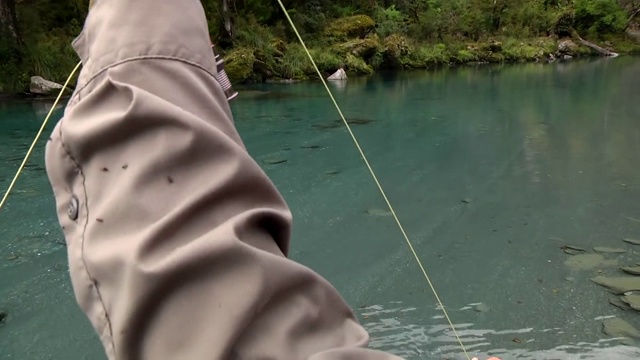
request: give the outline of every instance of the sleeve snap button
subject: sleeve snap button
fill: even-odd
[[[73,195],[69,203],[68,210],[67,210],[69,218],[74,221],[77,220],[79,212],[79,203],[78,198],[74,195]]]

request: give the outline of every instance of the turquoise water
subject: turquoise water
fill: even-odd
[[[640,348],[602,333],[602,320],[616,315],[640,330],[640,314],[609,305],[610,294],[588,280],[597,275],[616,275],[620,273],[610,260],[581,270],[564,263],[572,257],[561,250],[561,245],[621,247],[626,253],[602,255],[622,266],[640,262],[640,248],[621,242],[622,237],[640,238],[640,169],[638,158],[640,147],[640,60],[621,58],[547,65],[535,64],[393,74],[350,80],[343,86],[330,84],[346,116],[357,121],[352,127],[437,290],[469,353],[499,355],[506,359],[637,359]],[[248,148],[286,198],[295,217],[291,257],[318,271],[338,288],[373,337],[370,345],[412,359],[462,359],[460,348],[416,262],[344,126],[320,82],[288,85],[263,85],[241,89],[241,95],[232,103],[236,124]],[[0,212],[0,308],[10,315],[0,327],[0,359],[104,359],[97,337],[75,304],[67,273],[65,248],[55,217],[52,199],[43,164],[43,139],[9,202]],[[25,102],[0,104],[0,188],[5,189],[45,114],[43,104]]]

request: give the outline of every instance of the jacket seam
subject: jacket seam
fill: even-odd
[[[86,188],[86,178],[82,168],[79,163],[73,156],[65,144],[62,130],[64,123],[64,116],[60,123],[59,131],[60,143],[65,153],[73,163],[82,178],[82,186],[85,200],[84,205],[86,216],[86,220],[83,227],[80,245],[81,259],[83,270],[91,283],[92,291],[97,295],[108,330],[109,342],[114,359],[118,358],[115,348],[112,326],[103,298],[98,287],[98,283],[92,275],[87,265],[84,252],[85,248],[85,236],[89,222],[89,217],[88,194]],[[145,55],[127,58],[120,61],[115,62],[103,67],[95,73],[90,76],[86,83],[77,88],[75,95],[69,101],[69,105],[74,106],[76,102],[80,99],[84,89],[91,84],[92,81],[109,69],[123,64],[136,61],[160,59],[161,60],[169,60],[178,61],[202,70],[208,74],[219,84],[213,72],[196,62],[179,57],[164,55]]]
[[[62,147],[65,153],[73,163],[82,178],[82,188],[84,195],[84,206],[86,218],[82,231],[80,246],[80,259],[82,263],[84,271],[91,283],[90,285],[97,296],[99,300],[102,311],[108,330],[109,342],[111,347],[111,351],[115,359],[117,359],[117,354],[115,350],[115,343],[114,343],[112,327],[108,313],[98,286],[97,282],[90,272],[87,265],[84,254],[85,236],[89,222],[89,218],[88,194],[86,188],[86,178],[82,169],[79,164],[67,148],[64,142],[62,129],[64,121],[64,117],[60,122],[59,133],[61,147]]]
[[[74,100],[77,97],[79,97],[81,92],[94,80],[103,73],[111,68],[130,62],[146,60],[171,60],[181,62],[188,65],[198,68],[209,74],[216,82],[218,82],[217,78],[213,72],[202,65],[194,61],[179,57],[167,55],[144,55],[140,56],[136,56],[128,58],[112,63],[101,68],[92,75],[89,78],[81,87],[77,89],[76,95],[71,98],[70,101]]]

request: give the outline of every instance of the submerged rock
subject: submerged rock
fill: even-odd
[[[603,320],[603,332],[607,335],[614,337],[627,337],[639,339],[640,337],[640,332],[631,325],[625,321],[621,319],[617,318],[612,318]]]
[[[621,300],[634,310],[640,310],[640,295],[635,295],[631,294],[633,295],[626,295],[621,298]]]
[[[392,216],[391,210],[383,209],[372,208],[367,210],[366,213],[371,216],[380,216],[384,217],[388,216]]]
[[[481,304],[477,304],[474,309],[476,312],[485,313],[490,311],[490,307],[487,305],[483,303],[479,303]]]
[[[581,254],[587,252],[587,250],[583,248],[577,246],[569,245],[564,245],[560,247],[564,252],[570,255],[574,255]]]
[[[603,247],[595,247],[592,249],[596,252],[601,253],[626,253],[626,250],[621,248]]]
[[[621,300],[621,298],[617,297],[610,297],[609,299],[609,303],[621,309],[626,311],[628,310],[632,310],[632,309],[628,304]]]
[[[630,266],[628,267],[621,267],[621,270],[627,273],[635,275],[640,275],[640,266]]]
[[[623,294],[629,291],[634,291],[632,290],[640,291],[640,277],[612,277],[610,278],[602,276],[598,276],[589,280],[593,281],[593,282],[606,288],[614,293],[619,294]]]
[[[638,239],[624,238],[623,241],[630,244],[636,245],[640,245],[640,240]]]
[[[0,310],[0,324],[4,323],[8,315],[8,313],[6,311]]]
[[[564,264],[572,270],[574,271],[585,270],[590,270],[595,268],[599,266],[612,266],[617,264],[617,260],[606,260],[602,255],[598,254],[579,254],[568,258]]]

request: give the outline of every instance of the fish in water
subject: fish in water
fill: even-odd
[[[344,123],[342,119],[338,119],[327,123],[314,124],[312,127],[323,130],[327,129],[331,129],[341,127]],[[373,122],[373,119],[359,118],[347,118],[347,123],[354,125],[362,125],[367,124]]]
[[[280,164],[284,163],[288,161],[287,159],[283,159],[276,158],[272,159],[267,159],[263,161],[266,164],[271,165]]]

